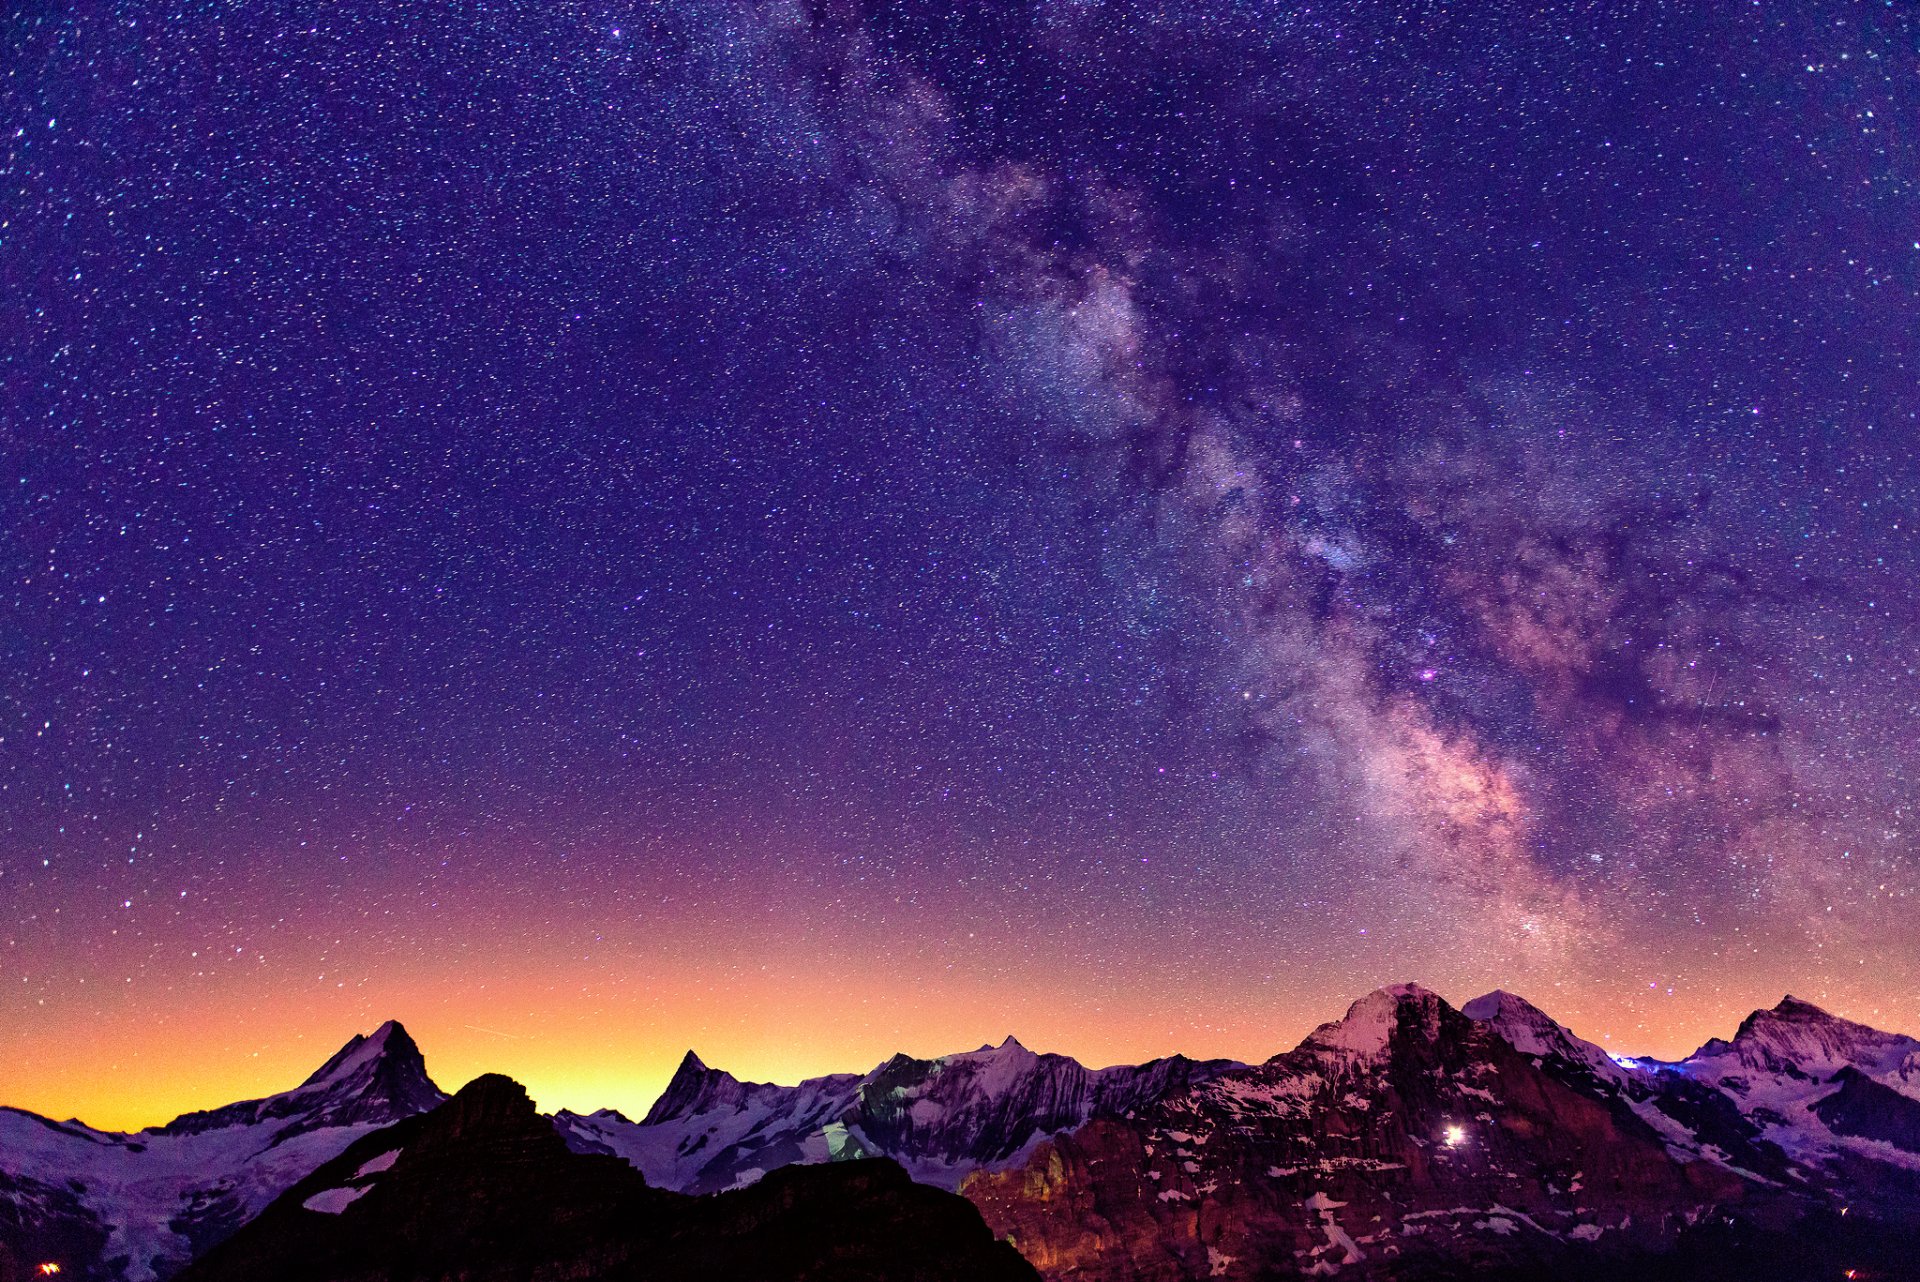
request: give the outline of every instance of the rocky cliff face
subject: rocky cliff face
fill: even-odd
[[[1047,1276],[1125,1279],[1244,1278],[1340,1273],[1350,1276],[1416,1276],[1426,1268],[1547,1267],[1602,1240],[1622,1249],[1658,1248],[1711,1208],[1743,1197],[1743,1182],[1712,1162],[1680,1160],[1631,1108],[1579,1092],[1509,1044],[1488,1022],[1469,1019],[1426,990],[1405,986],[1372,993],[1290,1053],[1164,1098],[1130,1118],[1106,1118],[1042,1145],[1021,1168],[972,1176],[963,1187],[998,1233],[1008,1236]]]
[[[296,1186],[247,1227],[192,1266],[179,1282],[384,1282],[412,1278],[458,1278],[465,1282],[521,1282],[525,1279],[761,1280],[835,1279],[910,1282],[1034,1282],[1035,1273],[1011,1248],[993,1239],[975,1210],[959,1197],[912,1183],[895,1164],[880,1161],[778,1172],[747,1191],[694,1198],[651,1188],[633,1167],[613,1157],[572,1153],[515,1082],[491,1074],[475,1080],[439,1109],[368,1136]]]
[[[1846,1067],[1832,1079],[1837,1089],[1815,1102],[1810,1109],[1835,1135],[1863,1138],[1920,1158],[1920,1102],[1879,1083],[1856,1068]]]

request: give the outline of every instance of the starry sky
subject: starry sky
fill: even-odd
[[[1677,1055],[1787,991],[1872,1023],[1920,1032],[1915,712],[1920,705],[1920,13],[1899,3],[1580,3],[727,0],[314,5],[253,3],[14,5],[0,34],[0,1100],[116,1127],[290,1085],[354,1031],[402,1018],[445,1086],[489,1068],[520,1076],[543,1106],[644,1108],[687,1046],[742,1075],[780,1080],[1019,1037],[1102,1064],[1177,1051],[1264,1059],[1376,984],[1418,978],[1456,1001],[1504,985],[1614,1049]]]

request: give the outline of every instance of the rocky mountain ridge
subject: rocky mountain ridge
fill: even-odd
[[[1089,1070],[1067,1056],[1033,1053],[1010,1036],[999,1045],[926,1060],[899,1054],[865,1074],[818,1077],[790,1087],[742,1082],[688,1053],[665,1091],[639,1124],[611,1112],[557,1115],[556,1124],[577,1151],[614,1153],[635,1164],[656,1186],[689,1192],[712,1192],[743,1185],[780,1166],[878,1156],[895,1159],[920,1181],[951,1189],[974,1170],[995,1168],[1016,1160],[1045,1136],[1081,1125],[1093,1117],[1119,1113],[1237,1066],[1232,1061],[1193,1061],[1177,1055],[1140,1065]]]

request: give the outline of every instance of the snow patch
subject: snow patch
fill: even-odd
[[[306,1209],[325,1214],[339,1215],[349,1205],[364,1195],[370,1186],[344,1187],[324,1190],[305,1199],[301,1205]]]
[[[396,1149],[381,1154],[364,1163],[355,1173],[356,1179],[387,1171],[394,1165],[402,1150]]]
[[[1327,1239],[1327,1245],[1315,1251],[1336,1250],[1343,1254],[1337,1264],[1329,1258],[1320,1260],[1308,1273],[1322,1272],[1330,1273],[1342,1266],[1360,1263],[1366,1259],[1366,1255],[1350,1235],[1337,1222],[1335,1211],[1348,1203],[1333,1200],[1323,1190],[1317,1192],[1302,1204],[1307,1209],[1317,1214],[1321,1228]],[[1319,1266],[1328,1266],[1323,1272]]]

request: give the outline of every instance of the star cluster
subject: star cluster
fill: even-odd
[[[1175,1051],[1263,1058],[1376,982],[1516,988],[1611,1046],[1673,1055],[1788,988],[1865,1019],[1920,1028],[1913,840],[1920,562],[1920,188],[1917,23],[1900,3],[1749,4],[1687,14],[1653,4],[702,3],[187,5],[13,11],[0,99],[0,556],[0,1052],[7,1103],[125,1123],[275,1085],[353,1027],[400,1015],[450,1072],[515,1070],[547,1105],[642,1107],[686,1045],[749,1075],[787,1077],[1002,1036],[1107,1062]]]

